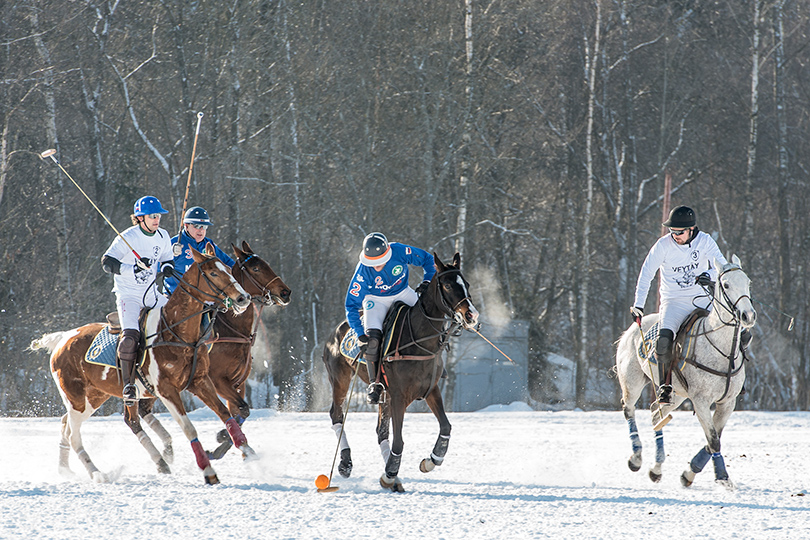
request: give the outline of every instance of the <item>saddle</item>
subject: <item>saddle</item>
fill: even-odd
[[[84,360],[89,363],[108,366],[118,368],[116,360],[117,344],[120,337],[121,329],[120,320],[117,312],[112,312],[106,315],[107,324],[96,335],[86,353]],[[145,329],[146,319],[151,308],[144,308],[141,312],[139,316],[140,340],[138,348],[139,352],[137,365],[141,366],[145,357]]]
[[[691,332],[696,322],[710,313],[704,309],[695,309],[680,326],[676,335],[673,346],[673,361],[671,369],[679,379],[686,389],[688,385],[681,372],[687,362],[694,359],[695,354],[694,349],[695,337]],[[638,353],[639,357],[651,363],[657,364],[654,344],[657,339],[659,328],[659,323],[655,323],[647,332],[644,337],[644,342],[639,346]],[[647,353],[645,356],[645,343],[653,342],[650,346],[646,347]],[[672,369],[675,365],[678,369]]]
[[[392,349],[393,341],[393,329],[403,314],[407,312],[408,305],[404,302],[398,301],[393,304],[389,309],[384,320],[382,332],[383,332],[383,338],[381,343],[380,358],[383,359],[388,355],[394,352]],[[351,328],[346,334],[341,341],[340,348],[341,353],[349,360],[353,360],[357,357],[359,362],[365,364],[365,361],[360,354],[360,344],[357,340],[356,332]]]

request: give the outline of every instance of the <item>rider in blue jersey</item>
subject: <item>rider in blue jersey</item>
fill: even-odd
[[[200,207],[192,207],[186,213],[183,220],[183,230],[181,234],[171,239],[174,256],[174,268],[177,275],[182,276],[194,263],[190,247],[194,249],[203,254],[207,244],[211,244],[218,258],[230,268],[234,266],[234,261],[213,242],[210,238],[206,238],[207,227],[213,225],[206,210]],[[178,285],[176,277],[167,277],[165,281],[166,294],[170,295]]]
[[[409,305],[413,306],[436,272],[433,256],[424,250],[400,243],[390,243],[382,233],[376,232],[365,237],[359,263],[356,268],[347,293],[345,303],[347,321],[365,347],[363,357],[366,362],[370,381],[368,392],[368,403],[378,405],[383,386],[376,381],[382,335],[382,326],[389,307],[396,301],[402,301]],[[424,269],[423,283],[415,291],[408,285],[409,265],[420,266]]]

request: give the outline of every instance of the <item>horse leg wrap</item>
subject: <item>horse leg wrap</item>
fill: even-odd
[[[636,454],[640,453],[642,449],[642,444],[639,436],[638,431],[637,425],[634,418],[628,418],[627,421],[629,429],[632,448],[633,453]]]
[[[397,454],[393,452],[391,452],[385,467],[385,474],[390,478],[395,478],[398,474],[400,466],[401,458],[401,454]]]
[[[666,455],[665,453],[664,446],[663,431],[660,430],[655,432],[656,454],[656,463],[664,463]]]
[[[431,453],[430,458],[434,464],[438,466],[442,464],[448,448],[450,436],[439,435],[439,436],[434,446],[433,452]]]
[[[715,471],[715,479],[719,481],[724,480],[728,480],[728,476],[723,457],[720,452],[716,452],[711,455]]]
[[[336,435],[339,439],[339,447],[341,451],[349,449],[349,445],[342,423],[332,424],[332,428]]]
[[[241,448],[247,444],[247,440],[240,427],[236,420],[232,417],[225,422],[226,428],[234,444],[237,448]]]
[[[705,466],[708,462],[712,455],[709,450],[704,446],[692,459],[690,462],[690,469],[696,474],[702,471]]]
[[[205,469],[210,467],[210,462],[207,454],[198,439],[191,440],[192,449],[195,456],[197,465],[201,470],[205,471]]]

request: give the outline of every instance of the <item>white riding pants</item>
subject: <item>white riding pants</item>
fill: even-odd
[[[370,329],[375,329],[382,330],[384,320],[389,309],[396,301],[402,301],[412,307],[418,299],[417,293],[411,287],[406,287],[402,292],[392,296],[383,296],[367,295],[363,301],[363,315],[361,319],[366,335]]]
[[[674,335],[686,319],[696,308],[711,309],[711,300],[709,297],[701,296],[700,297],[670,298],[662,300],[659,311],[659,330],[665,328],[671,330]]]

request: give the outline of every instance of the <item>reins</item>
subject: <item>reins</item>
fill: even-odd
[[[147,341],[168,331],[176,341],[156,341],[147,345],[144,349],[144,355],[148,349],[160,346],[186,347],[193,348],[193,352],[190,375],[186,383],[181,390],[186,390],[190,385],[196,373],[199,348],[205,345],[205,339],[210,333],[216,318],[216,313],[220,307],[229,308],[230,301],[224,290],[215,285],[202,270],[200,262],[194,262],[198,269],[198,278],[196,286],[190,283],[183,276],[179,276],[177,290],[181,290],[185,295],[201,304],[203,308],[180,320],[170,324],[165,316],[165,312],[161,308],[159,324],[155,333],[145,337]],[[193,344],[182,339],[175,330],[178,325],[209,312],[211,316],[204,330],[198,334],[197,341]],[[211,289],[216,291],[220,294],[214,295],[206,292],[199,288],[200,278],[205,278],[206,282]],[[201,295],[210,299],[219,305],[208,304],[194,295],[191,290],[195,291]],[[141,377],[140,366],[137,373],[143,382],[146,377]],[[151,385],[146,388],[154,394]]]
[[[724,274],[736,270],[742,270],[738,267],[734,267],[724,271],[718,276],[717,285],[720,289],[723,301],[718,300],[717,295],[712,295],[712,304],[717,310],[717,316],[722,326],[708,331],[705,330],[707,318],[703,318],[700,323],[701,327],[700,331],[693,334],[694,339],[703,335],[709,344],[729,362],[727,371],[720,371],[700,363],[696,359],[683,357],[685,362],[711,374],[725,378],[725,389],[723,395],[716,401],[722,401],[728,393],[731,378],[741,371],[744,365],[745,356],[743,352],[743,361],[734,367],[738,357],[737,353],[741,322],[737,304],[744,298],[750,299],[750,295],[741,295],[736,301],[732,301],[725,290],[721,285],[720,279]],[[730,351],[727,355],[711,340],[710,335],[724,327],[734,327],[733,337]],[[733,320],[729,322],[724,321],[719,308],[732,316]]]

